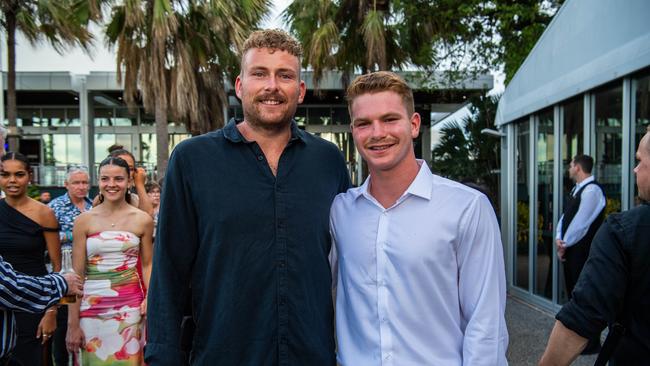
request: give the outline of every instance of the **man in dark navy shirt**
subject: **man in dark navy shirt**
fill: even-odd
[[[335,365],[330,269],[328,259],[331,243],[329,232],[329,209],[334,197],[349,188],[349,175],[341,153],[334,145],[298,129],[293,119],[298,103],[302,102],[306,87],[300,76],[301,45],[282,30],[255,31],[244,44],[240,74],[235,83],[236,94],[242,101],[244,121],[231,121],[222,129],[183,142],[176,147],[169,162],[161,205],[148,305],[148,341],[145,358],[149,365],[181,365],[186,355],[179,346],[180,328],[185,298],[190,293],[196,327],[190,359],[193,365]]]

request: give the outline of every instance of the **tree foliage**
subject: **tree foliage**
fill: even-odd
[[[563,0],[315,0],[296,0],[285,10],[284,17],[291,30],[305,47],[304,66],[314,68],[314,81],[317,85],[326,70],[342,70],[345,83],[347,77],[355,72],[363,73],[380,70],[398,70],[404,68],[424,70],[423,75],[435,84],[433,70],[446,70],[445,77],[453,81],[473,76],[503,67],[509,80],[528,54]]]
[[[510,81],[538,40],[562,4],[565,0],[494,0],[494,6],[486,9],[486,18],[490,18],[498,38],[492,41],[497,52],[493,64],[502,65],[506,76],[506,84]]]
[[[131,0],[112,2],[111,17],[106,26],[106,34],[109,44],[117,46],[117,73],[119,80],[124,82],[124,98],[129,107],[135,107],[137,102],[141,98],[146,111],[155,114],[156,123],[158,175],[163,176],[165,172],[169,153],[168,148],[167,126],[168,116],[187,125],[188,130],[193,134],[204,133],[224,125],[224,110],[228,104],[223,77],[228,75],[232,81],[239,68],[239,51],[245,39],[268,11],[269,0],[234,1],[224,0],[198,1],[166,0]]]
[[[7,72],[7,117],[10,129],[15,129],[17,116],[16,95],[16,31],[21,32],[33,46],[44,40],[48,41],[57,52],[62,53],[66,47],[78,45],[87,51],[92,42],[93,38],[87,28],[90,21],[98,18],[98,6],[94,0],[59,0],[55,1],[33,0],[0,0],[0,25],[6,34],[7,40],[8,67]],[[18,151],[18,139],[13,136],[8,139],[11,151]]]
[[[499,190],[500,139],[493,136],[482,134],[481,130],[494,127],[494,120],[499,98],[498,96],[482,96],[473,98],[469,106],[470,115],[464,118],[461,123],[453,122],[440,129],[440,143],[433,149],[433,170],[441,175],[457,181],[469,181],[486,187],[493,202],[498,202]]]

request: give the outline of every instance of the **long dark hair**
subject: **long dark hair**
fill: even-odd
[[[98,176],[101,168],[107,165],[113,165],[121,167],[125,169],[127,174],[127,180],[130,176],[130,169],[128,163],[124,159],[117,157],[109,156],[103,160],[99,165],[98,172]],[[127,203],[131,204],[131,196],[129,191],[127,188],[125,195],[125,199]],[[99,201],[101,204],[104,200],[103,196],[100,192],[99,197]]]

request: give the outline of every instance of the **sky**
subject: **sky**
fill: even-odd
[[[20,32],[17,33],[16,64],[17,71],[65,71],[77,74],[87,74],[91,71],[116,71],[114,51],[107,48],[101,34],[101,29],[96,26],[91,26],[91,30],[97,37],[90,56],[79,48],[66,49],[61,56],[46,41],[33,46],[24,38]],[[292,0],[273,0],[273,10],[262,27],[267,28],[282,28],[283,26],[280,16],[281,12],[290,4]],[[1,59],[1,70],[7,71],[6,41],[4,34],[0,37]]]

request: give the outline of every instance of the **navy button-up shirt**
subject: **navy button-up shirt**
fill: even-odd
[[[196,325],[192,355],[192,364],[247,365],[335,365],[331,273],[328,260],[331,244],[329,229],[329,208],[335,196],[349,187],[349,176],[342,154],[334,145],[299,129],[292,123],[292,135],[279,160],[277,176],[273,175],[258,143],[246,141],[232,120],[223,129],[182,142],[175,149],[170,160],[165,180],[160,212],[148,306],[148,341],[145,358],[150,365],[177,365],[182,363],[183,354],[179,348],[180,327],[185,297],[191,291],[193,314]]]

